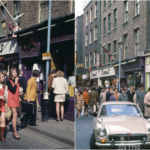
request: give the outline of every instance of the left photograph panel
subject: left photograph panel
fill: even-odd
[[[48,1],[42,0],[40,1],[0,1],[0,149],[74,149],[75,141],[75,136],[74,91],[75,86],[74,63],[74,44],[75,34],[74,30],[75,16],[75,0],[67,1],[62,1],[50,0]]]

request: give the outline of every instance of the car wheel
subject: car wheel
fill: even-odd
[[[95,139],[94,132],[91,136],[90,143],[90,149],[96,149],[97,147],[95,145]]]

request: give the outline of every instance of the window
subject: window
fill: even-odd
[[[111,14],[109,14],[108,17],[108,31],[111,31]]]
[[[136,29],[134,35],[135,33],[135,55],[138,55],[136,56],[140,55],[139,50],[139,29]]]
[[[111,4],[111,0],[109,0],[108,3],[109,4]]]
[[[104,9],[106,9],[106,0],[104,0]]]
[[[111,44],[108,44],[108,51],[111,52]],[[110,63],[110,57],[108,55],[108,63]]]
[[[128,58],[127,53],[128,55],[128,35],[126,35],[128,34],[124,35],[124,59],[127,59]]]
[[[49,6],[49,1],[42,1],[40,5],[41,7],[41,13],[40,17],[41,15],[40,20],[42,22],[48,20],[48,16]]]
[[[88,46],[88,33],[86,33],[85,44],[85,46]]]
[[[115,9],[114,12],[114,28],[117,27],[117,9]]]
[[[105,35],[106,33],[106,18],[102,19],[105,21],[103,21],[104,25],[104,29],[103,30]]]
[[[0,35],[5,35],[5,26],[6,22],[5,24],[6,16],[6,11],[4,7],[2,5],[1,10],[1,18],[0,31]]]
[[[103,51],[103,64],[105,64],[105,51]]]
[[[19,14],[20,16],[20,1],[14,1],[14,18],[18,16]],[[18,23],[19,19],[19,17],[17,20]]]
[[[117,46],[117,42],[115,40],[114,43],[114,54],[115,52],[114,57],[116,60],[116,54],[117,48],[116,50]]]
[[[125,1],[124,4],[124,22],[127,22],[128,20],[128,1]]]
[[[91,7],[90,14],[90,22],[92,22],[92,9]]]
[[[98,13],[98,7],[96,2],[95,4],[95,19],[97,17]]]
[[[90,45],[92,42],[92,30],[90,30]]]
[[[96,50],[94,53],[94,65],[96,65]]]
[[[90,53],[89,58],[90,62],[89,60],[89,66],[92,67],[92,53]]]
[[[97,40],[97,26],[95,26],[94,31],[94,36],[95,34],[94,39],[95,40]]]
[[[75,42],[75,53],[77,50],[77,42]]]
[[[88,24],[88,11],[86,14],[86,27]]]
[[[135,16],[139,14],[139,0],[136,0],[135,3]]]
[[[88,55],[86,55],[85,58],[85,68],[88,68]]]

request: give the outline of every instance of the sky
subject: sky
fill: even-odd
[[[82,13],[83,15],[83,2],[87,0],[75,0],[75,17],[80,16]]]

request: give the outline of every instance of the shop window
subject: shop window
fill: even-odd
[[[127,22],[128,20],[128,1],[125,1],[124,4],[124,22]]]
[[[1,20],[0,33],[1,37],[3,35],[5,35],[5,26],[6,22],[5,24],[6,18],[6,11],[4,7],[2,5],[1,10]]]
[[[48,16],[49,6],[49,1],[42,1],[40,5],[41,10],[40,21],[41,22],[48,20]]]
[[[20,1],[14,1],[14,18],[20,15]],[[18,22],[19,22],[19,18],[15,21]]]

